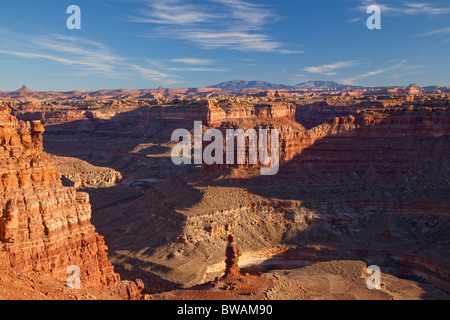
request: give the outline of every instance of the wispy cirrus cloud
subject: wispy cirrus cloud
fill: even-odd
[[[311,67],[305,67],[304,70],[310,73],[323,74],[323,75],[332,76],[337,74],[335,71],[339,69],[348,68],[348,67],[352,67],[360,63],[360,62],[355,60],[352,60],[348,61],[340,61],[329,64],[319,66]]]
[[[418,37],[433,37],[437,39],[445,39],[438,45],[444,45],[448,43],[450,43],[450,28],[444,28],[440,29],[434,30],[431,31],[415,35]]]
[[[191,65],[210,65],[216,62],[218,60],[213,59],[209,59],[193,58],[180,58],[176,59],[172,59],[170,60],[171,62],[180,63]]]
[[[414,35],[417,37],[431,37],[434,39],[441,39],[441,43],[437,45],[440,46],[445,45],[449,43],[450,43],[450,27],[448,28],[442,28],[422,33]]]
[[[450,27],[448,28],[444,28],[431,31],[415,35],[418,36],[426,37],[428,36],[443,35],[450,34]]]
[[[0,53],[30,59],[43,59],[63,64],[67,66],[77,67],[104,74],[113,74],[116,65],[124,62],[124,59],[115,55],[105,46],[100,43],[77,37],[69,37],[56,34],[51,34],[35,36],[17,33],[4,28],[0,30]]]
[[[166,34],[179,39],[184,39],[204,49],[229,49],[247,52],[268,52],[291,53],[300,53],[303,51],[294,51],[281,48],[282,44],[273,40],[270,36],[260,33],[251,33],[247,31],[228,30],[222,31],[200,29],[192,30],[185,29],[181,30],[168,30]]]
[[[171,67],[167,69],[169,70],[176,71],[186,71],[205,72],[220,72],[229,71],[228,69],[212,68],[207,68],[189,67]]]
[[[414,75],[422,74],[425,72],[421,71],[411,71],[413,72],[396,73],[388,77],[389,79],[396,80]]]
[[[371,5],[377,5],[380,7],[382,14],[393,15],[422,15],[433,16],[445,14],[450,14],[450,6],[443,4],[439,6],[427,2],[417,3],[410,1],[401,1],[395,6],[391,5],[392,1],[382,1],[390,4],[385,4],[380,1],[363,0],[358,8],[358,9],[362,11],[366,11],[367,7]]]
[[[217,60],[213,59],[194,58],[190,57],[191,58],[181,58],[166,60],[162,60],[146,59],[147,63],[151,66],[165,71],[178,71],[211,72],[219,72],[230,71],[227,69],[214,67],[213,65],[217,63]]]
[[[36,51],[48,52],[47,57],[56,57],[50,60],[63,63],[67,65],[84,67],[92,72],[101,73],[107,75],[113,75],[118,67],[124,65],[126,59],[114,54],[111,49],[101,43],[78,37],[69,37],[56,34],[48,34],[32,39],[31,42]]]
[[[201,10],[196,6],[192,4],[184,3],[178,0],[159,0],[161,1],[145,0],[146,7],[137,10],[136,14],[130,15],[127,16],[130,21],[135,22],[169,25],[193,25],[199,23],[209,22],[218,17],[211,13]]]
[[[211,0],[217,3],[228,7],[230,15],[226,13],[225,18],[227,19],[231,19],[239,23],[245,22],[248,29],[253,29],[257,30],[259,29],[270,21],[275,21],[281,18],[268,9],[264,8],[259,5],[254,4],[247,1],[239,0]],[[242,25],[238,25],[237,28],[243,27]]]
[[[83,74],[99,74],[111,78],[133,77],[137,73],[146,79],[158,82],[170,82],[173,75],[161,71],[140,66],[126,58],[120,56],[114,53],[110,48],[99,42],[79,37],[67,36],[56,34],[42,34],[38,36],[18,33],[12,31],[4,28],[0,28],[0,54],[18,57],[26,59],[39,59],[57,63],[74,69]]]
[[[358,22],[364,20],[360,17],[355,18],[351,19],[347,22],[349,23],[353,23]]]
[[[149,80],[154,82],[158,82],[163,81],[168,84],[177,83],[178,81],[171,79],[174,77],[173,76],[157,70],[145,67],[143,67],[139,65],[131,64],[130,67],[136,71],[143,77]]]
[[[284,44],[275,40],[263,30],[267,25],[279,19],[269,8],[243,0],[211,0],[193,3],[186,0],[147,0],[143,2],[146,7],[137,11],[134,15],[127,17],[133,22],[154,24],[158,35],[188,42],[203,49],[225,49],[254,52],[300,53],[300,51],[286,49]]]
[[[398,63],[394,65],[387,67],[381,68],[371,71],[352,77],[340,80],[338,81],[344,84],[351,85],[357,84],[355,82],[355,81],[366,78],[374,76],[379,74],[398,69],[405,66],[407,60],[403,60]]]

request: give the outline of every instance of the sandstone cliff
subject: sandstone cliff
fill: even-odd
[[[61,176],[44,158],[42,152],[42,143],[44,128],[40,122],[26,123],[10,116],[8,108],[1,108],[0,114],[0,272],[35,273],[48,276],[64,285],[68,277],[67,270],[71,265],[80,267],[81,286],[90,287],[109,287],[119,292],[124,283],[120,284],[120,277],[114,270],[108,259],[104,237],[95,232],[95,227],[90,223],[91,211],[88,194],[79,192],[72,188],[62,186]],[[139,294],[140,288],[133,293]]]

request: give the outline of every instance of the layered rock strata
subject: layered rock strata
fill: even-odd
[[[0,265],[2,271],[11,271],[25,273],[36,273],[48,275],[64,284],[70,276],[67,272],[69,267],[78,266],[82,286],[101,286],[115,288],[120,282],[120,276],[114,272],[114,268],[108,260],[107,249],[103,236],[96,233],[95,228],[90,222],[91,210],[88,193],[77,192],[74,188],[62,187],[61,174],[46,162],[42,152],[42,135],[45,127],[39,122],[35,122],[31,125],[11,117],[8,108],[1,108],[0,113]],[[141,291],[139,284],[132,293],[136,299],[136,292]]]
[[[375,110],[357,110],[371,107],[369,102],[363,105],[339,106],[333,102],[322,105],[317,121],[303,122],[307,117],[303,114],[293,114],[286,102],[272,104],[257,102],[231,100],[227,102],[168,103],[160,106],[146,106],[111,118],[75,121],[68,126],[47,127],[52,133],[52,150],[59,150],[73,156],[110,159],[116,169],[118,164],[129,172],[135,169],[140,178],[147,178],[156,173],[175,174],[174,166],[170,161],[170,152],[163,156],[168,163],[156,162],[155,154],[166,147],[173,129],[180,128],[192,130],[193,120],[203,121],[204,128],[281,128],[281,152],[283,164],[275,177],[232,179],[213,167],[211,175],[201,175],[201,186],[212,185],[208,194],[202,186],[200,197],[194,192],[183,193],[179,184],[169,181],[165,198],[158,194],[151,197],[148,193],[134,202],[121,201],[113,208],[104,207],[96,216],[114,254],[115,263],[135,274],[155,275],[165,281],[177,284],[190,285],[201,283],[212,266],[218,265],[219,269],[209,272],[212,279],[223,273],[223,239],[233,230],[246,254],[272,248],[280,244],[314,248],[303,252],[290,251],[289,256],[277,255],[266,264],[301,266],[318,260],[341,259],[363,259],[391,269],[395,274],[422,277],[437,287],[448,292],[448,231],[448,179],[449,111],[445,104],[434,107],[415,100],[413,105],[389,107],[405,100],[374,104]],[[235,200],[240,197],[230,186],[247,191],[245,204]],[[241,266],[251,264],[245,255],[240,258]],[[249,201],[251,195],[261,195],[262,201]],[[335,247],[332,253],[322,247]],[[219,177],[212,182],[208,177]],[[379,256],[370,257],[377,251]]]
[[[226,250],[226,258],[225,262],[226,264],[225,273],[224,277],[235,277],[239,276],[240,272],[239,265],[238,267],[239,258],[242,254],[242,252],[238,245],[237,245],[235,237],[231,234],[228,237],[228,244]]]

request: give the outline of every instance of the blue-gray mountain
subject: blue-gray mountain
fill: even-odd
[[[333,81],[311,81],[291,86],[290,85],[276,84],[263,81],[248,81],[234,80],[220,83],[216,85],[211,86],[208,88],[220,88],[226,91],[240,91],[244,89],[251,89],[267,90],[288,89],[292,88],[311,89],[337,89],[335,90],[349,89],[347,88],[353,89],[364,88],[360,86],[354,86],[341,84]]]

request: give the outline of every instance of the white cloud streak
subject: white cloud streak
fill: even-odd
[[[441,35],[450,34],[450,28],[442,28],[444,29],[439,29],[431,31],[425,33],[417,34],[417,36],[425,37],[430,36]]]
[[[178,0],[158,0],[150,1],[145,1],[147,8],[139,9],[137,12],[138,15],[128,16],[129,20],[133,22],[151,23],[155,24],[172,25],[192,25],[198,23],[209,22],[218,17],[211,13],[204,12],[194,5],[184,4]]]
[[[169,60],[172,62],[185,64],[192,65],[210,65],[216,62],[216,60],[212,59],[208,59],[190,58],[178,58],[180,59],[175,59]]]
[[[137,15],[129,17],[131,22],[148,23],[157,25],[156,33],[164,37],[185,41],[204,49],[227,49],[248,52],[302,53],[302,51],[284,49],[284,44],[274,40],[271,36],[263,32],[265,26],[279,19],[272,11],[265,7],[243,0],[210,0],[201,4],[192,4],[185,0],[145,0],[146,8],[137,11]]]
[[[400,68],[404,66],[407,60],[403,60],[397,64],[393,65],[389,67],[382,68],[372,71],[367,72],[350,78],[345,79],[338,81],[344,84],[352,85],[355,84],[355,81],[369,77],[370,77],[383,73],[394,70]]]
[[[186,71],[203,72],[221,72],[228,71],[227,69],[211,68],[205,68],[187,67],[170,67],[172,68],[168,68],[168,70],[177,71]]]
[[[393,15],[423,15],[432,16],[446,14],[450,14],[450,6],[436,6],[436,5],[424,2],[425,3],[416,3],[409,1],[401,1],[399,6],[393,6],[384,4],[380,2],[376,2],[371,0],[363,0],[361,5],[357,8],[362,11],[366,11],[367,7],[371,5],[377,5],[380,7],[382,14]]]
[[[340,61],[325,65],[313,67],[305,67],[304,70],[311,73],[322,74],[329,76],[332,76],[337,74],[335,71],[339,69],[345,68],[352,67],[360,63],[359,62],[354,60],[350,61]]]
[[[78,37],[72,37],[55,34],[51,34],[36,36],[22,34],[14,32],[4,28],[0,28],[0,54],[19,57],[27,59],[42,59],[61,64],[91,74],[100,74],[109,78],[121,78],[135,76],[137,71],[143,78],[157,82],[164,82],[169,81],[173,76],[158,70],[146,68],[138,65],[125,58],[117,55],[109,48],[101,43]]]

